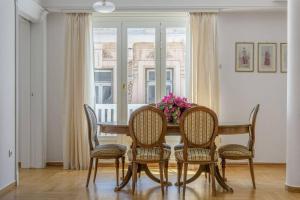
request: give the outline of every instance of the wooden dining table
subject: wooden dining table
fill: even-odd
[[[232,123],[230,122],[224,123],[220,122],[218,128],[218,135],[228,135],[248,133],[251,126],[251,124],[247,123]],[[100,132],[104,133],[117,134],[125,135],[129,136],[129,127],[128,123],[120,122],[115,122],[111,123],[99,123],[98,125],[100,128]],[[227,192],[233,192],[233,190],[225,181],[222,177],[220,173],[218,165],[216,165],[215,172],[215,177],[220,186]],[[198,169],[194,175],[186,181],[187,184],[192,182],[196,180],[203,172],[209,173],[210,170],[208,165],[199,165]],[[132,167],[129,163],[127,172],[121,184],[115,188],[115,191],[119,191],[127,185],[130,180],[132,176]],[[167,126],[166,136],[180,136],[180,130],[178,124],[173,124],[169,123]],[[160,183],[160,179],[154,176],[151,172],[146,164],[138,164],[138,172],[144,171],[147,176],[155,182]],[[169,182],[163,184],[173,185]],[[175,183],[175,185],[182,184],[182,182],[178,183]]]

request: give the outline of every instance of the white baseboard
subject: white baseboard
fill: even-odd
[[[10,191],[16,188],[17,184],[16,181],[13,181],[13,182],[9,184],[1,189],[0,190],[0,197]]]

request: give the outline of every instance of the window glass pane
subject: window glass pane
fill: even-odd
[[[167,85],[166,88],[166,94],[170,94],[168,93],[172,92],[172,86],[171,85]]]
[[[147,80],[150,81],[155,81],[155,71],[151,70],[148,70],[148,75]]]
[[[168,69],[167,68],[166,79],[168,81],[172,81],[173,77],[172,79],[172,70]]]
[[[142,105],[155,101],[155,37],[155,28],[127,28],[127,39],[128,37],[127,46],[128,56],[127,71],[128,91],[127,89],[128,111],[128,118],[134,110]],[[151,89],[147,87],[150,80],[152,83]],[[146,72],[150,69],[151,71]]]
[[[155,86],[154,85],[150,85],[148,86],[147,97],[147,103],[155,103]]]
[[[94,49],[94,67],[98,69],[108,68],[112,68],[116,67],[116,53],[117,29],[115,28],[95,28],[93,29]]]
[[[95,98],[96,104],[100,104],[101,102],[100,92],[100,88],[97,84],[95,87]]]
[[[117,28],[93,28],[93,36],[94,58],[94,67],[95,89],[95,111],[97,118],[99,122],[112,122],[117,120],[117,108],[116,104],[117,96],[116,92],[117,88],[116,80],[117,62]],[[103,136],[109,134],[100,134]]]
[[[166,91],[168,95],[170,93],[168,92],[172,92],[176,95],[181,96],[185,96],[185,56],[186,34],[186,28],[178,27],[169,27],[167,28],[166,29],[166,69]],[[170,85],[169,87],[167,86]]]
[[[98,82],[112,82],[112,71],[95,71],[95,81]]]
[[[113,100],[112,102],[112,87],[110,86],[103,86],[102,93],[103,91],[102,99],[102,103],[105,104],[112,104]]]

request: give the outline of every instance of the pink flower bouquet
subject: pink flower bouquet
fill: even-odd
[[[159,109],[163,111],[166,116],[168,122],[177,123],[179,122],[179,119],[182,113],[187,109],[191,107],[191,105],[192,104],[188,103],[187,98],[179,97],[172,94],[174,93],[169,93],[169,95],[165,96],[161,101],[161,102],[156,105]]]

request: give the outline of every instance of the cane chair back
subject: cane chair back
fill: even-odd
[[[163,142],[165,134],[167,127],[167,123],[166,118],[163,112],[160,110],[152,106],[143,106],[132,113],[129,122],[129,128],[130,134],[133,140],[133,144],[138,146],[145,147],[153,147],[158,146]]]
[[[99,143],[97,135],[97,120],[96,115],[94,111],[89,105],[85,104],[84,105],[84,109],[87,117],[88,127],[88,133],[89,145],[91,152],[97,145],[98,147]]]
[[[191,108],[184,112],[180,120],[180,128],[182,136],[182,138],[185,144],[185,146],[192,147],[196,147],[205,148],[210,146],[215,143],[214,142],[215,138],[217,134],[218,124],[218,120],[216,115],[214,111],[213,111],[208,108],[201,106],[195,106]]]
[[[249,132],[249,139],[248,146],[250,151],[253,151],[254,150],[255,136],[256,121],[258,112],[259,110],[260,105],[258,104],[252,109],[249,119],[251,126]]]

